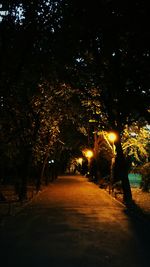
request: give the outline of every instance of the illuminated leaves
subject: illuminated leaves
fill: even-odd
[[[148,160],[149,154],[149,148],[148,146],[150,138],[150,131],[148,127],[146,126],[141,127],[137,124],[139,123],[134,123],[134,124],[129,127],[130,126],[126,126],[122,138],[123,145],[123,149],[126,155],[127,156],[131,156],[138,162],[145,162]]]

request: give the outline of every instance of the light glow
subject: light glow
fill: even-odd
[[[91,150],[85,150],[84,153],[85,157],[89,159],[93,157],[93,151]]]
[[[110,132],[108,135],[108,137],[109,141],[113,142],[116,141],[117,137],[117,136],[114,132]]]
[[[77,164],[78,162],[81,166],[83,161],[83,160],[84,159],[80,157],[80,158],[77,159]]]

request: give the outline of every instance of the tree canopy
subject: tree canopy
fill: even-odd
[[[86,138],[83,143],[88,141],[88,132],[94,130],[89,127],[89,120],[97,121],[93,127],[106,130],[113,129],[122,134],[124,129],[141,118],[147,123],[149,122],[150,66],[150,37],[148,3],[140,0],[126,1],[113,0],[88,2],[71,0],[37,0],[33,1],[11,0],[0,1],[0,56],[1,60],[0,69],[1,108],[2,150],[3,159],[1,165],[9,159],[12,163],[19,162],[23,164],[25,154],[28,159],[32,157],[28,162],[43,162],[49,153],[54,152],[59,144],[74,147],[75,140],[64,137],[64,128],[69,126],[76,132],[75,138],[79,139],[79,134],[82,140],[83,127]],[[68,144],[61,139],[68,140]]]

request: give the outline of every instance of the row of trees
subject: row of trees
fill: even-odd
[[[133,123],[129,128],[127,125],[122,133],[121,142],[123,151],[125,156],[128,172],[129,173],[133,172],[134,173],[142,173],[142,183],[141,185],[144,190],[147,191],[149,190],[149,186],[150,180],[148,177],[148,170],[146,170],[149,165],[149,157],[150,153],[149,138],[150,137],[149,126],[143,126],[139,123]],[[115,159],[115,147],[112,141],[109,140],[109,132],[101,131],[94,134],[94,144],[93,149],[94,153],[94,157],[97,163],[97,169],[99,173],[97,178],[101,177],[102,178],[110,176],[112,159],[114,157]],[[116,173],[116,165],[118,160],[116,157],[116,163],[114,158],[115,168],[111,171],[113,172],[112,183],[119,181],[121,177]],[[143,171],[146,171],[145,175]],[[148,178],[147,182],[145,179]]]
[[[139,0],[133,2],[112,0],[106,1],[95,1],[91,3],[85,3],[75,1],[59,0],[14,1],[1,1],[0,10],[0,50],[1,64],[0,69],[1,107],[1,129],[2,149],[1,153],[2,177],[4,177],[9,166],[10,172],[21,179],[23,187],[27,183],[26,178],[31,175],[31,170],[36,170],[38,179],[37,186],[39,185],[49,158],[53,157],[59,161],[65,152],[66,160],[74,153],[78,153],[76,147],[85,146],[88,138],[88,121],[92,119],[96,120],[98,129],[112,130],[116,131],[119,138],[116,144],[116,149],[119,163],[123,186],[125,202],[130,202],[132,198],[128,179],[126,163],[121,141],[122,134],[125,128],[142,117],[146,125],[149,120],[149,89],[150,79],[149,68],[150,62],[148,17],[146,4]],[[73,137],[68,138],[70,130]]]

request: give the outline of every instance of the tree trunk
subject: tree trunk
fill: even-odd
[[[123,153],[122,145],[121,144],[120,136],[118,133],[118,138],[115,144],[116,146],[116,163],[118,171],[118,178],[119,176],[122,182],[123,196],[123,200],[126,205],[130,205],[132,202],[132,194],[128,177],[128,168],[127,163],[125,157]]]
[[[46,153],[46,154],[43,164],[41,174],[41,180],[43,180],[44,176],[45,168],[48,160],[49,154],[49,149]]]
[[[27,199],[27,178],[26,174],[27,173],[23,174],[21,181],[21,185],[19,193],[19,200],[22,201]]]
[[[21,161],[21,163],[19,167],[19,176],[18,178],[20,182],[18,186],[19,186],[18,190],[19,200],[22,201],[27,200],[27,193],[28,189],[27,187],[28,185],[29,171],[31,167],[31,153],[30,146],[23,146],[22,144],[22,148],[21,153],[23,155]]]
[[[28,178],[29,162],[29,155],[24,155],[24,163],[23,161],[20,167],[19,176],[20,183],[18,195],[19,195],[19,200],[22,201],[26,200],[27,198],[27,192]]]

